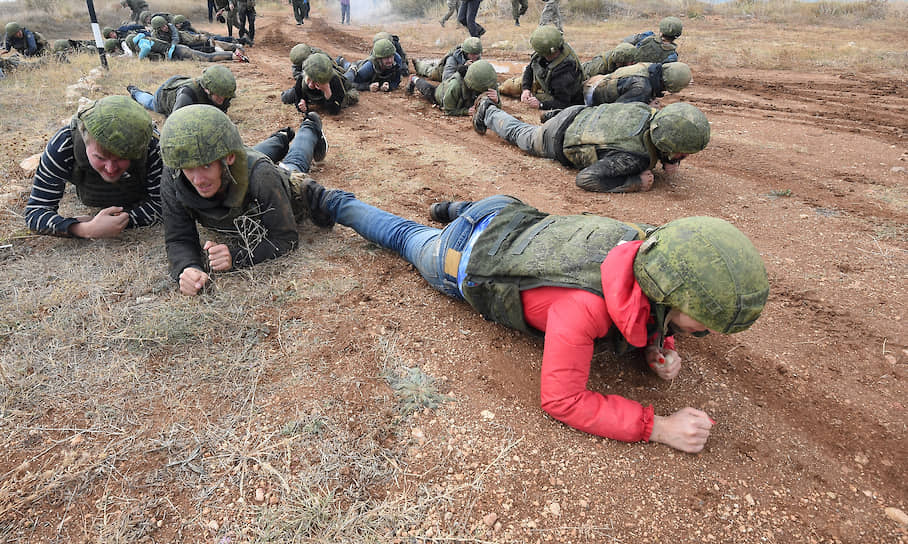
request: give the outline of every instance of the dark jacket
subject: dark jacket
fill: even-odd
[[[297,223],[293,213],[287,181],[288,173],[275,165],[265,156],[247,147],[245,155],[239,154],[225,177],[227,191],[210,199],[201,197],[179,169],[166,168],[162,180],[162,199],[166,249],[172,278],[177,279],[185,268],[190,267],[207,270],[207,260],[203,254],[196,223],[227,236],[226,242],[235,268],[245,267],[278,257],[294,249],[298,242]]]
[[[548,61],[540,55],[534,53],[522,76],[522,90],[533,90],[534,81],[539,89],[536,94],[540,101],[540,109],[547,110],[565,108],[569,106],[583,104],[582,86],[583,75],[579,60],[567,43],[563,45],[564,50],[562,55],[552,61]]]

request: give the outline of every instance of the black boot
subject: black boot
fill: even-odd
[[[431,220],[439,223],[446,224],[450,223],[453,219],[449,215],[449,206],[453,201],[441,201],[431,205],[429,209],[429,215]]]

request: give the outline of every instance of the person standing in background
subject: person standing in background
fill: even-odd
[[[350,0],[340,0],[341,16],[341,24],[345,24],[350,25]]]

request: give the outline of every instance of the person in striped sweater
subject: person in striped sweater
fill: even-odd
[[[124,229],[151,225],[159,221],[161,211],[160,188],[162,164],[150,117],[144,108],[126,96],[108,96],[79,111],[66,126],[58,131],[47,144],[34,177],[31,193],[25,209],[25,220],[29,229],[39,233],[92,239],[117,237]],[[67,217],[58,213],[67,183],[74,184],[79,201],[88,206],[102,208],[94,215]]]

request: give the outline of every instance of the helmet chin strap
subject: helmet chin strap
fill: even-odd
[[[668,326],[669,324],[666,318],[669,311],[669,308],[663,304],[655,303],[653,307],[653,312],[655,320],[655,325],[657,333],[657,344],[659,349],[661,350],[668,332]]]

